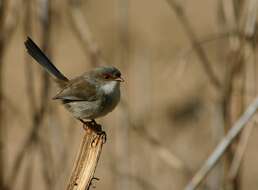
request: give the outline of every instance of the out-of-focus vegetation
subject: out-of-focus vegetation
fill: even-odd
[[[109,64],[120,68],[126,81],[122,86],[122,101],[116,110],[104,118],[97,120],[104,126],[108,138],[102,152],[96,174],[100,181],[94,182],[97,189],[142,190],[168,189],[179,190],[185,187],[229,129],[241,115],[249,103],[255,98],[257,93],[256,60],[257,11],[258,5],[257,0],[220,0],[208,1],[204,0],[194,1],[161,0],[157,1],[147,0],[64,0],[0,0],[0,190],[17,190],[28,189],[46,190],[65,189],[83,133],[81,123],[75,120],[59,103],[50,99],[57,92],[57,88],[48,76],[26,53],[23,43],[27,36],[31,36],[51,58],[57,67],[70,78],[74,77],[98,65]],[[255,190],[258,185],[257,151],[258,135],[255,121],[248,124],[235,143],[230,146],[218,163],[199,188],[211,190],[238,190],[242,189]]]

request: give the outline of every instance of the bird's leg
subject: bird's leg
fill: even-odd
[[[91,124],[95,126],[96,125],[98,125],[94,119],[93,119],[89,122],[91,122]]]
[[[79,119],[79,122],[80,120],[83,124],[83,128],[86,132],[89,128],[92,128],[88,125],[90,124],[82,119]]]
[[[93,119],[92,121],[91,119],[91,123],[94,127],[96,131],[97,132],[102,131],[102,126],[100,124],[96,123],[97,122]]]
[[[84,120],[80,119],[78,120],[80,121],[84,124],[86,124],[86,122]]]
[[[96,131],[95,126],[96,125],[98,124],[93,120],[89,121],[84,121],[83,119],[79,119],[79,122],[80,120],[83,124],[83,128],[86,130],[89,128],[95,131]]]

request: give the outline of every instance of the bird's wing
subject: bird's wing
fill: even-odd
[[[69,81],[68,85],[67,85],[52,99],[57,99],[73,101],[93,101],[97,99],[97,97],[96,86],[87,81],[85,78],[79,77]]]

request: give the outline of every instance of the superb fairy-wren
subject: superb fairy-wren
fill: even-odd
[[[53,64],[49,59],[37,45],[28,37],[26,41],[25,40],[25,45],[29,54],[52,76],[59,86],[61,90],[59,92],[53,99],[60,100],[64,105],[72,114],[76,118],[83,122],[85,119],[95,121],[94,119],[104,116],[113,110],[117,105],[120,99],[120,82],[124,81],[121,77],[121,72],[116,68],[112,66],[108,66],[98,67],[81,75],[70,80],[61,73]]]

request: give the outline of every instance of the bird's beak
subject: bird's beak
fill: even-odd
[[[120,77],[114,80],[121,82],[124,82],[124,79],[121,77]]]

